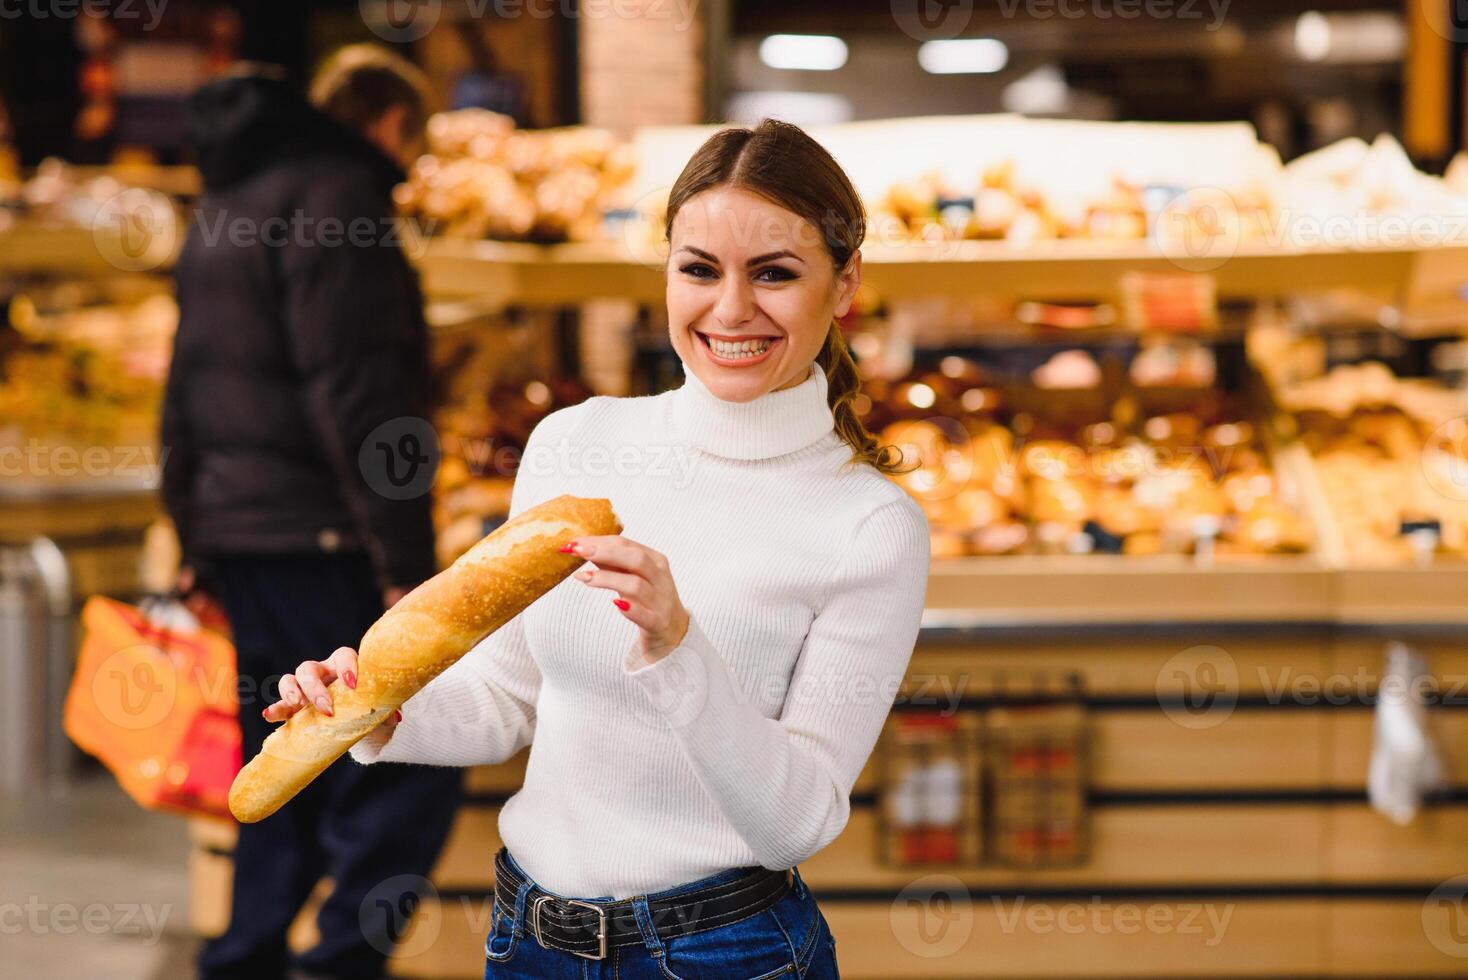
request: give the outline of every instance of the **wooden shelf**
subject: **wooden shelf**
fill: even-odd
[[[21,221],[0,232],[0,269],[11,274],[49,275],[99,279],[143,275],[166,275],[176,259],[186,230],[181,223],[167,243],[161,239],[150,247],[147,241],[141,242],[144,252],[136,251],[137,242],[125,242],[115,230],[66,225],[50,226]],[[165,254],[165,246],[171,247],[171,254]]]
[[[1219,298],[1261,298],[1301,292],[1349,288],[1383,300],[1403,300],[1441,310],[1444,303],[1468,313],[1468,302],[1458,296],[1459,287],[1468,281],[1468,247],[1327,249],[1250,246],[1172,258],[1147,242],[1074,241],[1043,242],[1022,249],[1003,242],[968,241],[932,244],[869,244],[863,248],[865,280],[887,298],[945,295],[1061,300],[1116,299],[1126,273],[1204,271],[1213,276]],[[663,297],[663,261],[650,247],[639,257],[625,242],[543,245],[439,239],[429,242],[419,262],[429,294],[492,296],[502,304],[557,305],[599,298],[619,298],[653,302]]]
[[[924,628],[957,630],[1002,627],[1113,624],[1215,622],[1320,622],[1332,619],[1332,585],[1329,571],[1309,558],[1218,559],[1206,566],[1184,556],[1134,557],[1091,555],[1085,556],[969,558],[935,560],[930,570]]]

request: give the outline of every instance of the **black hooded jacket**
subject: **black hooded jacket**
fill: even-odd
[[[238,76],[212,82],[194,94],[189,119],[205,189],[174,272],[180,317],[162,415],[163,499],[178,531],[185,558],[207,577],[209,555],[228,552],[366,551],[383,586],[412,586],[435,572],[432,523],[425,476],[416,476],[406,496],[358,461],[364,440],[386,422],[388,444],[401,438],[396,428],[429,416],[427,335],[419,286],[392,224],[391,188],[404,177],[400,168],[363,136],[319,112],[283,82],[261,76]],[[372,446],[362,460],[378,456]]]

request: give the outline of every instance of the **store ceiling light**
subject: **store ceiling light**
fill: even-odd
[[[1008,61],[1008,48],[1003,42],[993,38],[965,38],[967,39],[934,40],[923,43],[918,50],[918,61],[923,69],[932,74],[985,74],[998,72],[1004,68]]]
[[[771,68],[790,70],[829,71],[838,69],[846,63],[848,52],[847,45],[838,37],[823,35],[776,34],[764,38],[759,47],[760,60]]]
[[[1309,11],[1300,15],[1295,23],[1294,43],[1297,54],[1303,59],[1309,61],[1322,61],[1330,52],[1332,40],[1330,24],[1324,14],[1316,11]]]

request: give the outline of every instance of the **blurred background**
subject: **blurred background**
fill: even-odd
[[[593,394],[650,394],[680,383],[662,300],[661,216],[668,189],[695,148],[719,126],[775,116],[803,125],[847,168],[869,211],[863,292],[842,325],[866,382],[858,407],[871,429],[919,465],[896,479],[928,512],[934,552],[924,624],[908,677],[838,840],[802,867],[832,926],[849,977],[1468,976],[1468,79],[1468,14],[1453,0],[626,0],[28,3],[0,11],[0,912],[0,976],[190,976],[197,946],[228,924],[235,826],[190,787],[227,751],[228,726],[205,738],[193,719],[259,709],[258,691],[218,690],[183,698],[173,661],[142,640],[123,644],[81,611],[92,596],[143,608],[173,587],[179,549],[158,501],[160,400],[178,314],[171,271],[202,188],[184,132],[189,93],[244,61],[275,63],[300,87],[341,44],[373,41],[425,71],[438,109],[396,198],[405,249],[424,285],[441,462],[431,491],[439,564],[446,565],[506,517],[515,454],[541,416]],[[521,783],[522,758],[467,774],[468,795],[417,908],[406,910],[390,969],[403,977],[482,976],[498,809]],[[292,927],[292,945],[310,946],[326,877]],[[159,755],[137,755],[114,734],[174,731]],[[103,722],[84,753],[73,740],[89,707]],[[170,692],[162,714],[131,715],[153,689]]]

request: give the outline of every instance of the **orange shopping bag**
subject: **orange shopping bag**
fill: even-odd
[[[231,782],[241,766],[241,738],[238,720],[237,675],[234,646],[221,632],[200,626],[177,628],[161,625],[137,607],[96,595],[82,609],[83,642],[64,708],[64,730],[74,743],[103,762],[132,797],[145,808],[230,819],[226,800]]]

